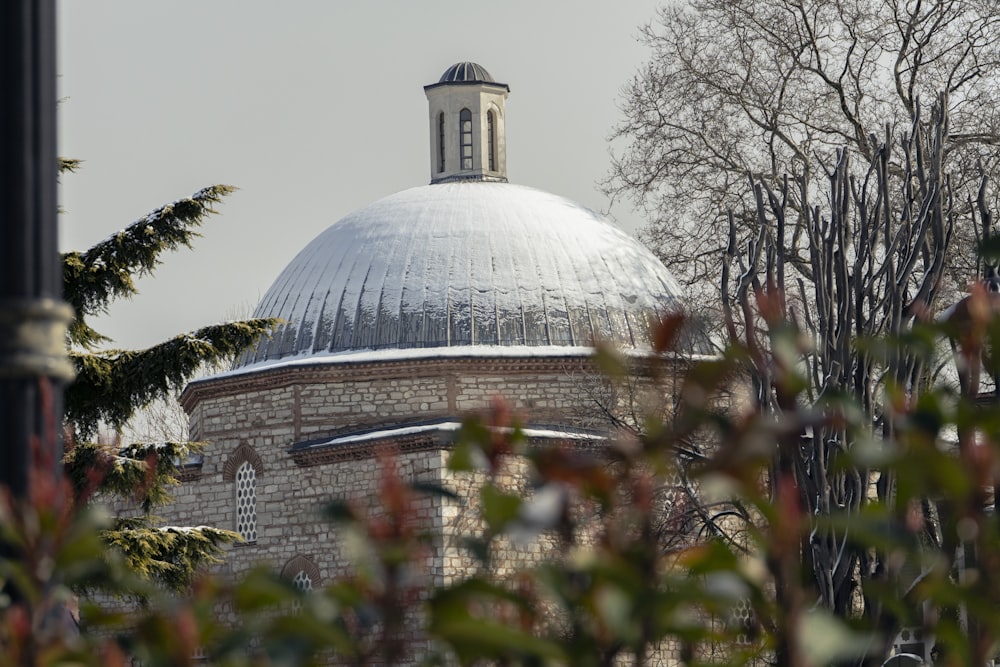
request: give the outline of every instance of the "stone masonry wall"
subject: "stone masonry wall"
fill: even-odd
[[[488,407],[495,396],[503,396],[528,422],[596,428],[606,426],[608,422],[595,417],[594,403],[597,397],[608,393],[586,359],[571,359],[485,362],[478,360],[438,360],[420,363],[368,364],[353,368],[347,366],[272,373],[195,383],[185,393],[185,406],[191,417],[191,437],[197,440],[220,441],[244,438],[251,434],[260,439],[259,446],[286,448],[295,442],[393,425],[455,417]]]
[[[279,570],[295,556],[304,556],[317,565],[321,579],[312,583],[318,587],[349,571],[351,559],[340,537],[338,527],[320,518],[320,510],[329,500],[340,499],[352,501],[364,510],[372,509],[369,502],[377,495],[382,476],[379,463],[373,458],[340,462],[334,465],[303,467],[288,465],[264,452],[261,457],[264,471],[258,471],[256,500],[258,537],[256,542],[235,545],[226,556],[226,571],[238,573],[262,563]],[[174,495],[174,502],[167,508],[169,522],[191,525],[207,524],[232,529],[234,525],[235,488],[233,483],[224,481],[221,469],[223,462],[211,455],[206,460],[201,479],[181,485]],[[405,479],[413,481],[438,482],[445,454],[439,450],[401,453],[396,459],[399,474]],[[412,514],[420,526],[432,531],[440,526],[440,510],[429,496],[417,501]]]
[[[374,452],[318,465],[299,465],[288,452],[294,443],[445,418],[488,408],[496,395],[505,397],[526,422],[571,428],[599,428],[607,423],[595,406],[596,398],[607,394],[586,359],[441,360],[419,363],[404,362],[296,369],[203,381],[185,391],[182,401],[191,416],[192,438],[208,442],[200,472],[175,490],[175,501],[161,512],[168,524],[207,525],[235,529],[236,489],[231,473],[242,460],[252,460],[256,473],[257,541],[230,547],[223,570],[236,575],[262,562],[280,572],[290,561],[314,563],[320,580],[311,582],[316,588],[350,572],[354,558],[338,527],[319,518],[321,505],[334,498],[348,499],[363,507],[371,507],[383,475]],[[481,528],[475,512],[479,475],[459,479],[447,471],[448,446],[443,445],[398,453],[395,462],[403,479],[449,485],[464,497],[458,502],[432,496],[418,498],[412,509],[415,522],[436,536],[426,560],[427,583],[440,585],[465,576],[475,565],[459,545],[462,534]],[[526,542],[500,541],[495,575],[502,577],[549,556],[557,546],[553,538],[542,536]],[[504,485],[525,490],[528,482],[526,464],[513,460],[505,471]],[[412,636],[416,646],[423,638]]]
[[[499,367],[479,376],[469,364],[439,364],[432,367],[413,368],[401,363],[373,374],[370,368],[338,369],[328,378],[314,372],[284,383],[261,382],[215,393],[187,406],[191,414],[192,439],[208,441],[199,479],[180,485],[168,510],[170,522],[211,524],[233,529],[235,492],[233,484],[223,480],[223,466],[240,445],[249,446],[260,459],[263,470],[257,470],[258,544],[234,548],[233,565],[258,557],[277,566],[316,542],[315,509],[322,501],[347,491],[360,498],[374,491],[377,476],[374,458],[322,466],[299,466],[293,462],[287,450],[296,442],[363,430],[451,417],[486,408],[496,396],[503,396],[529,420],[580,428],[580,415],[593,412],[583,366],[570,362],[535,369],[518,367],[511,372]],[[399,464],[413,477],[440,481],[443,453],[419,452],[406,455]]]

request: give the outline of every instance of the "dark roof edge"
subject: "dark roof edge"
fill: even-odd
[[[287,455],[299,466],[309,466],[322,465],[341,461],[370,459],[380,452],[392,452],[396,454],[404,454],[437,449],[452,449],[458,430],[441,428],[334,444],[322,444],[327,438],[297,443],[286,450]],[[536,435],[531,434],[535,429],[525,427],[525,440],[530,447],[538,447],[556,441],[568,442],[575,451],[605,453],[609,437],[601,434],[561,429],[562,433],[558,436]]]
[[[464,426],[465,420],[460,414],[431,419],[404,421],[392,426],[383,425],[343,430],[323,436],[295,442],[286,451],[290,453],[297,453],[302,451],[326,447],[343,447],[349,445],[344,439],[350,439],[354,442],[368,442],[391,441],[405,438],[412,435],[433,435],[444,436],[446,442],[454,440]],[[529,422],[515,426],[526,440],[595,440],[606,441],[609,437],[607,432],[553,423],[537,422]],[[491,430],[514,433],[515,428],[500,428],[487,426]]]
[[[480,81],[446,81],[425,85],[423,88],[425,92],[431,89],[446,86],[479,86],[496,88],[500,88],[509,93],[510,92],[510,88],[508,84],[503,83]]]

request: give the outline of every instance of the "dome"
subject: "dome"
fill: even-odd
[[[494,79],[485,68],[476,63],[466,61],[457,63],[448,68],[439,79],[438,83],[475,82],[495,83]]]
[[[297,359],[366,350],[484,346],[589,346],[599,338],[627,348],[645,348],[651,317],[680,306],[680,288],[660,261],[640,244],[590,210],[567,199],[524,186],[485,182],[456,182],[412,188],[384,198],[354,212],[327,228],[301,251],[275,280],[253,316],[284,319],[272,338],[265,340],[239,360],[237,367],[289,358]]]

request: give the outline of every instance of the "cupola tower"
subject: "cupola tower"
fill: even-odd
[[[485,68],[473,62],[462,62],[449,67],[437,82],[424,87],[429,104],[430,145],[431,151],[431,184],[458,181],[484,181],[507,182],[505,146],[505,101],[509,91],[509,85],[496,82]]]

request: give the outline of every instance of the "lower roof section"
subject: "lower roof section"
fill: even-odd
[[[320,465],[340,461],[371,457],[377,452],[384,449],[405,452],[451,446],[458,438],[463,425],[459,419],[445,419],[426,422],[404,424],[391,427],[367,430],[295,443],[287,451],[298,465]],[[529,443],[560,442],[569,442],[585,446],[599,446],[607,441],[607,436],[593,431],[556,426],[538,425],[516,429]],[[501,432],[513,433],[515,429],[491,427]]]

